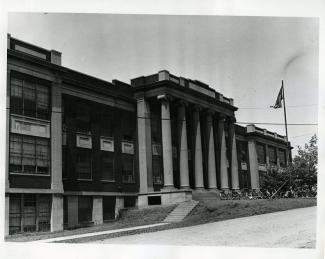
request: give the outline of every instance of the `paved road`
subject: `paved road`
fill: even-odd
[[[201,245],[224,246],[244,246],[267,247],[290,247],[294,248],[305,247],[315,248],[316,232],[316,207],[304,208],[272,213],[223,221],[176,229],[166,230],[152,233],[148,233],[114,238],[98,241],[95,243],[124,244],[145,244],[168,245]]]

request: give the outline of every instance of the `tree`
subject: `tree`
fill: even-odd
[[[292,179],[293,183],[296,187],[300,186],[307,186],[310,188],[317,184],[317,171],[318,155],[317,140],[317,136],[313,135],[309,142],[305,144],[304,148],[298,146],[298,154],[294,158],[292,162],[289,166],[285,171],[290,174]]]
[[[307,144],[303,148],[298,145],[298,151],[292,162],[286,168],[282,169],[270,169],[267,173],[262,176],[263,180],[261,184],[261,188],[270,190],[277,189],[282,185],[286,183],[281,190],[289,190],[291,185],[294,189],[304,187],[308,187],[310,190],[312,187],[317,185],[317,163],[318,161],[317,136],[314,134]]]

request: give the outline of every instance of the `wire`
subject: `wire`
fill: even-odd
[[[286,108],[297,108],[304,107],[308,107],[319,106],[316,104],[311,104],[309,105],[300,105],[286,106]],[[269,109],[272,107],[238,107],[238,109],[250,109],[254,110],[263,109]]]
[[[235,122],[238,124],[248,124],[265,125],[285,125],[285,123],[281,123],[265,122]],[[316,126],[319,124],[317,123],[287,123],[288,126]]]
[[[243,124],[247,125],[247,124],[266,125],[285,125],[285,123],[264,122],[263,122],[236,122],[236,124]],[[289,123],[286,125],[293,126],[316,126],[319,124],[317,123]],[[63,114],[63,112],[61,111],[54,111],[52,110],[47,112],[40,112],[40,114],[47,114],[54,113]],[[159,120],[181,121],[187,121],[185,120],[181,120],[170,118],[159,118]],[[155,117],[140,116],[136,116],[136,118],[141,119],[155,119]],[[20,109],[8,108],[8,107],[5,109],[10,110],[15,110],[13,111],[22,110]],[[36,113],[38,111],[34,110],[24,109],[24,111],[31,111]],[[17,115],[19,115],[18,113]]]

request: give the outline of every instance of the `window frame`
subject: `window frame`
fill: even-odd
[[[46,176],[50,176],[51,174],[51,143],[49,139],[40,137],[26,135],[11,133],[9,135],[9,174],[16,175],[14,174],[23,175],[29,175]],[[24,143],[28,142],[24,142],[24,138],[28,138],[33,139],[33,152],[34,168],[35,168],[34,172],[26,172],[23,168],[27,165],[24,164],[24,158],[28,158],[24,153]],[[47,149],[47,164],[48,172],[46,173],[39,173],[39,172],[38,168],[41,166],[38,166],[38,160],[40,159],[38,155],[38,140],[40,140],[48,142]],[[18,142],[18,146],[20,143],[20,162],[21,170],[19,171],[11,171],[11,167],[12,149],[11,151],[12,143],[11,138],[14,138],[12,137],[16,137],[20,138],[20,142]]]
[[[82,148],[78,148],[80,147],[76,148],[75,168],[75,170],[77,174],[77,180],[86,181],[92,181],[93,174],[92,169],[93,162],[92,153],[92,149]],[[89,153],[89,156],[88,156],[90,160],[89,163],[90,163],[89,168],[89,170],[90,178],[84,178],[80,177],[80,171],[78,171],[78,157],[80,154],[80,152],[85,153]]]
[[[10,105],[11,113],[14,114],[23,116],[35,119],[38,119],[47,121],[51,121],[51,90],[50,83],[42,80],[41,79],[31,78],[27,76],[19,75],[15,73],[15,74],[10,77]],[[28,84],[34,92],[33,100],[29,100],[34,103],[33,105],[33,109],[25,109],[26,104],[25,91]],[[47,109],[40,109],[38,99],[41,95],[40,93],[45,90],[47,98]],[[20,96],[13,95],[13,91],[14,89],[13,85],[17,86],[19,85],[12,82],[16,80],[17,81],[21,81],[21,92]],[[12,106],[12,103],[16,103],[15,106],[20,106],[17,108]],[[16,101],[13,100],[15,97]]]
[[[106,182],[116,182],[115,171],[115,157],[114,152],[106,151],[101,151],[101,162],[100,166],[101,174],[101,181]],[[103,172],[104,167],[104,165],[103,167],[105,155],[109,156],[107,157],[111,159],[112,159],[113,167],[113,171],[112,173],[113,179],[104,179],[104,170]]]

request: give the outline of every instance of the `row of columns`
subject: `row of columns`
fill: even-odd
[[[170,189],[174,188],[173,177],[172,141],[171,134],[170,105],[169,97],[165,95],[161,95],[157,97],[161,104],[161,115],[162,137],[163,162],[164,180],[164,189]],[[180,157],[179,156],[180,180],[180,185],[181,189],[190,189],[189,180],[188,151],[186,119],[186,104],[181,101],[178,108],[178,130]],[[202,141],[200,119],[200,108],[195,105],[193,112],[193,120],[195,148],[194,155],[194,167],[195,189],[204,189],[203,164]],[[207,144],[208,144],[207,153],[208,188],[212,190],[217,189],[217,179],[216,175],[217,169],[216,162],[214,138],[213,112],[208,111],[206,116]],[[220,116],[218,120],[218,131],[220,147],[219,153],[220,155],[220,163],[219,163],[221,179],[221,189],[230,189],[228,182],[227,152],[224,125],[226,117]],[[234,125],[234,117],[229,126],[230,155],[231,159],[230,164],[232,189],[239,189],[238,165]]]

